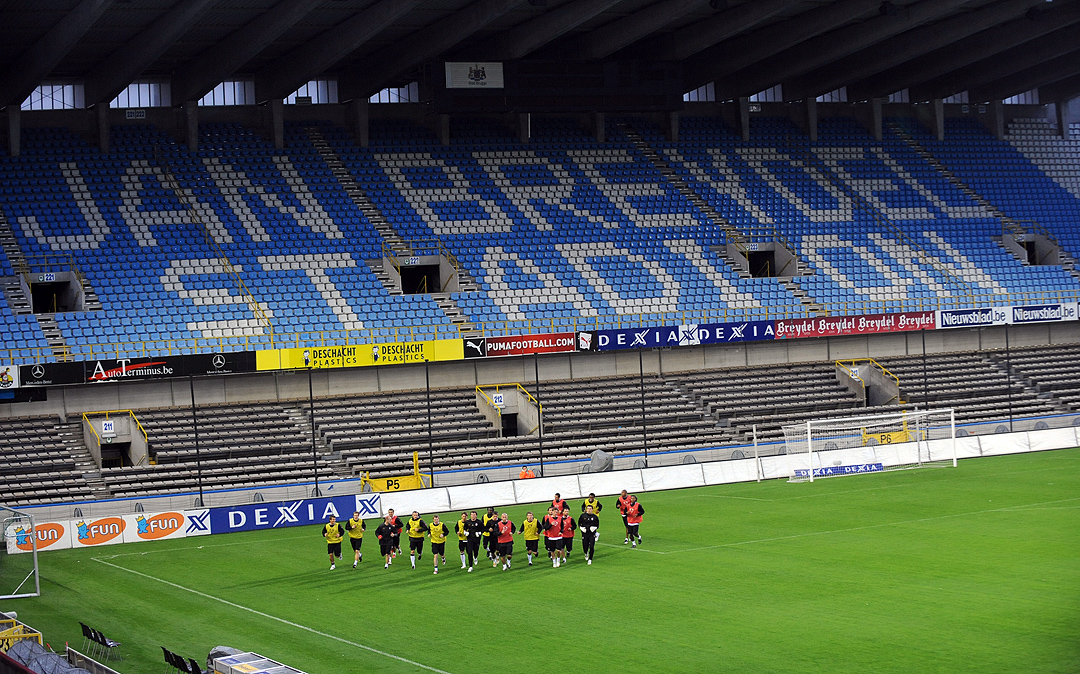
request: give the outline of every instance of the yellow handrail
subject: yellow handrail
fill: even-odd
[[[508,383],[506,384],[497,384],[479,385],[475,387],[476,392],[483,396],[487,400],[488,404],[494,406],[492,398],[486,393],[485,389],[493,389],[496,393],[502,388],[510,387],[515,388],[523,393],[527,399],[533,402],[537,407],[542,415],[543,408],[540,402],[526,389],[519,383]]]
[[[144,440],[148,442],[148,436],[144,428],[133,411],[129,409],[127,410],[120,410],[98,411],[85,412],[81,415],[83,419],[88,425],[95,438],[96,438],[100,444],[101,439],[90,420],[90,416],[99,416],[104,415],[106,420],[112,415],[121,415],[126,414],[130,416],[135,423],[138,430],[142,433]]]
[[[896,399],[899,404],[905,404],[900,395],[900,384],[898,376],[896,375],[872,358],[860,358],[856,359],[835,360],[835,365],[843,369],[854,379],[856,379],[865,385],[865,382],[861,376],[855,376],[851,367],[858,363],[868,363],[886,376],[894,380],[896,384],[898,393]]]
[[[71,355],[84,360],[175,355],[192,350],[201,352],[337,345],[341,343],[360,346],[381,343],[439,339],[435,326],[401,326],[388,335],[368,329],[315,331],[277,334],[272,339],[266,335],[244,336],[238,344],[235,337],[200,337],[78,345]],[[749,320],[772,320],[814,317],[806,307],[790,305],[786,307],[757,307],[758,315],[748,315],[747,310],[724,307],[711,310],[637,313],[611,316],[574,317],[476,323],[468,332],[484,337],[512,334],[537,334],[651,327],[666,325],[725,323]],[[1015,305],[1080,302],[1080,290],[1021,293],[937,295],[930,298],[877,301],[865,300],[825,304],[825,315],[835,316],[980,308]],[[0,347],[0,362],[41,362],[55,354],[47,347]]]
[[[192,224],[198,225],[208,246],[213,250],[218,260],[235,281],[241,293],[255,317],[263,326],[273,344],[274,334],[273,325],[263,310],[260,304],[247,287],[244,281],[216,240],[188,198],[186,193],[173,174],[165,157],[155,148],[155,159],[168,187],[182,204],[185,212]]]

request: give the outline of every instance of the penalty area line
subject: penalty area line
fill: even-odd
[[[93,560],[104,565],[179,589],[226,605],[247,612],[329,639],[422,669],[439,674],[450,674],[449,672],[362,644],[352,641],[248,607],[184,586],[112,563],[96,556]]]

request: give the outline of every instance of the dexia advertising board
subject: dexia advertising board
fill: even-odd
[[[9,524],[5,533],[8,554],[31,552],[36,539],[38,551],[99,546],[226,533],[326,523],[331,514],[342,520],[351,517],[358,510],[363,518],[380,517],[381,502],[379,493],[334,497],[325,497],[273,503],[258,503],[196,510],[174,511],[150,514],[141,513],[64,521],[35,522],[33,533],[23,524]]]
[[[579,351],[605,351],[644,348],[642,349],[771,340],[775,338],[775,320],[711,324],[690,324],[675,326],[606,330],[579,332],[577,336],[577,347]]]

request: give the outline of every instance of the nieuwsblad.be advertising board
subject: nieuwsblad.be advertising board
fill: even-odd
[[[1074,303],[1054,303],[1048,304],[981,308],[976,309],[942,310],[937,312],[937,327],[944,329],[998,326],[1009,324],[1017,325],[1024,324],[1071,321],[1078,320],[1078,305]]]
[[[23,525],[9,525],[5,533],[8,554],[32,552],[32,534],[36,538],[38,551],[118,544],[325,523],[330,515],[346,519],[358,510],[364,518],[380,517],[380,494],[365,494],[352,496],[324,497],[286,502],[249,504],[196,510],[174,511],[150,514],[142,513],[105,517],[35,523],[33,534]]]

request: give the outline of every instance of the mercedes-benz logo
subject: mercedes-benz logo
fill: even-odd
[[[220,369],[224,368],[226,361],[225,356],[218,354],[212,357],[212,361],[213,367],[220,370]]]
[[[37,364],[32,367],[31,373],[35,379],[40,379],[44,377],[45,373],[45,369],[43,365]]]

